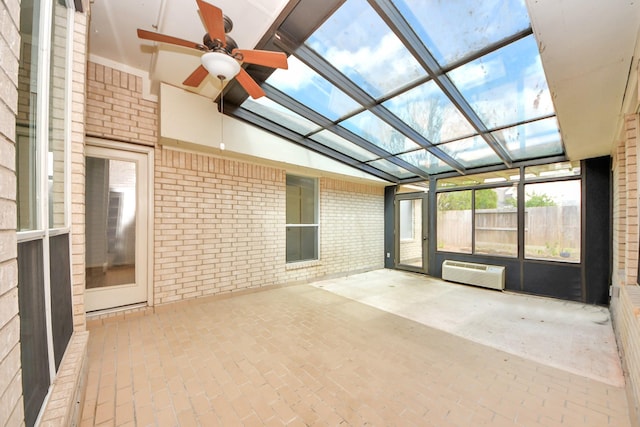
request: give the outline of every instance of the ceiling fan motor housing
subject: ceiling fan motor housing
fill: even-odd
[[[234,39],[227,35],[225,37],[227,43],[223,46],[220,40],[216,39],[212,39],[210,35],[206,33],[203,38],[203,44],[211,51],[224,51],[230,55],[233,50],[238,48],[238,46]]]

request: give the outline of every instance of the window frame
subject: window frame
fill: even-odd
[[[563,182],[578,181],[580,188],[580,203],[577,205],[579,209],[578,216],[580,220],[578,235],[579,240],[577,245],[580,250],[580,255],[577,261],[549,258],[535,258],[526,255],[526,241],[525,230],[523,230],[522,237],[522,260],[532,262],[548,262],[575,265],[581,265],[583,261],[584,251],[582,246],[583,242],[584,211],[583,200],[584,182],[582,172],[581,174],[566,177],[544,178],[540,178],[525,180],[522,184],[522,202],[518,204],[522,207],[522,214],[523,218],[522,223],[526,226],[524,218],[526,213],[525,202],[526,204],[525,186],[532,184],[549,184]]]
[[[16,122],[16,139],[25,137],[24,129],[33,128],[33,134],[25,136],[32,139],[32,146],[28,155],[33,157],[33,161],[23,175],[29,180],[34,192],[33,199],[29,198],[28,207],[34,221],[22,228],[16,223],[16,241],[19,248],[29,243],[40,244],[40,251],[37,255],[40,281],[35,292],[42,292],[43,302],[42,313],[29,313],[29,315],[43,315],[46,340],[43,344],[47,358],[48,389],[42,401],[31,404],[29,417],[38,423],[50,394],[51,388],[59,372],[56,360],[69,344],[70,334],[66,333],[67,318],[62,329],[54,324],[59,318],[54,319],[52,304],[58,294],[54,295],[54,285],[60,285],[71,294],[72,274],[65,278],[64,270],[72,272],[71,203],[72,130],[74,49],[76,24],[75,5],[72,1],[40,0],[37,20],[32,15],[33,29],[38,35],[37,46],[31,46],[30,63],[38,67],[33,73],[29,69],[28,78],[30,82],[35,81],[36,95],[32,90],[31,83],[26,93],[17,95],[30,97],[34,104],[26,120]],[[53,212],[50,208],[50,168],[51,107],[56,104],[51,97],[54,78],[52,71],[53,51],[54,37],[59,37],[64,34],[65,40],[57,46],[65,50],[58,65],[64,65],[65,69],[58,76],[59,87],[64,95],[62,105],[64,117],[59,118],[61,126],[58,149],[63,150],[58,160],[64,163],[57,170],[58,176],[64,182],[60,184],[61,196],[57,202],[64,212],[58,210],[59,220],[53,225],[50,221]],[[63,246],[68,249],[68,266],[64,266],[61,275],[55,272],[60,265],[52,266],[52,255],[60,255],[60,251],[52,252],[51,238],[65,235],[69,237]],[[16,164],[16,202],[19,203],[19,172]],[[73,296],[69,300],[69,314],[73,326]],[[64,23],[60,21],[56,30],[56,12],[65,15]],[[21,37],[21,51],[27,43],[32,43],[31,37]],[[25,391],[30,399],[34,398],[32,389]],[[27,264],[34,259],[30,257],[22,260]],[[64,8],[64,12],[57,9]]]
[[[320,206],[319,179],[315,177],[287,173],[285,181],[285,190],[286,194],[285,201],[285,262],[288,266],[302,263],[315,262],[320,260]],[[289,178],[307,180],[313,180],[313,185],[314,223],[289,223],[286,218],[287,216],[287,205],[289,187],[294,185],[289,185]],[[311,229],[315,230],[315,249],[314,247],[315,258],[310,258],[302,259],[302,253],[299,253],[297,259],[291,260],[288,259],[288,238],[287,234],[288,230],[293,228],[302,229]],[[302,188],[302,185],[297,185],[296,188]]]
[[[459,185],[453,184],[440,186],[440,181],[445,182],[452,178],[444,178],[436,179],[437,189],[435,195],[437,201],[440,194],[450,193],[460,191],[472,191],[471,204],[471,234],[471,252],[464,252],[439,249],[437,243],[435,248],[437,253],[450,253],[465,256],[491,257],[511,259],[520,261],[554,263],[565,265],[581,265],[584,257],[583,245],[584,209],[583,193],[584,189],[584,175],[578,163],[564,161],[540,165],[534,167],[545,169],[551,172],[546,176],[533,176],[528,174],[529,166],[523,165],[518,167],[519,178],[514,177],[506,182]],[[579,206],[580,227],[578,232],[580,253],[579,261],[573,261],[561,259],[537,258],[527,257],[525,251],[526,240],[525,235],[525,187],[529,184],[550,183],[568,181],[578,181],[580,185],[580,200]],[[513,256],[480,253],[476,253],[475,192],[479,190],[501,188],[512,187],[517,188],[517,255]],[[554,174],[555,166],[564,168],[571,167],[572,171],[565,174]],[[465,179],[470,181],[475,177],[485,178],[485,173],[466,175]],[[438,207],[436,202],[436,225],[435,229],[437,242],[439,238],[438,233],[439,226],[438,221]]]

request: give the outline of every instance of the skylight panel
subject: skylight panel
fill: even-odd
[[[419,148],[421,147],[369,111],[367,110],[348,119],[340,123],[341,126],[349,130],[362,138],[392,154],[395,154]]]
[[[564,153],[557,121],[555,117],[545,119],[528,123],[518,126],[507,128],[493,133],[495,138],[514,160],[518,160],[558,155]]]
[[[531,35],[451,71],[448,75],[484,123],[487,128],[492,129],[532,120],[554,114],[554,108],[534,37]]]
[[[382,104],[411,127],[422,135],[429,141],[434,144],[464,137],[475,133],[473,127],[433,81],[430,81],[391,99]]]
[[[387,173],[400,179],[403,179],[415,177],[416,175],[402,167],[391,162],[385,159],[380,159],[368,163],[369,165],[374,167]]]
[[[434,174],[452,171],[455,170],[449,165],[426,150],[422,149],[399,155],[399,158],[421,169],[429,174]]]
[[[415,0],[392,0],[408,22],[441,66],[444,67],[522,31],[530,27],[529,18],[524,0],[472,0],[450,1]]]
[[[333,15],[308,38],[305,44],[316,52],[374,98],[379,98],[420,78],[426,74],[424,70],[403,44],[365,0],[347,0]]]
[[[262,97],[257,99],[249,98],[242,103],[241,107],[282,126],[302,135],[306,135],[318,130],[320,127],[315,123],[288,109],[277,103],[276,103],[265,97]]]
[[[486,166],[506,167],[513,162],[556,157],[565,154],[551,96],[524,0],[461,0],[457,1],[413,0],[345,0],[329,5],[310,5],[314,0],[300,0],[302,13],[293,13],[286,18],[278,39],[289,55],[289,70],[277,69],[264,76],[265,90],[272,99],[246,100],[237,111],[248,110],[256,114],[239,116],[300,143],[298,135],[306,138],[303,145],[371,173],[370,165],[402,181],[455,171],[464,172]],[[323,11],[314,16],[308,12],[317,6]],[[304,106],[303,112],[290,111],[297,105]],[[281,132],[283,127],[296,133]]]
[[[468,138],[439,145],[438,147],[455,160],[459,162],[466,168],[472,168],[498,164],[502,162],[495,152],[479,135],[474,137]]]
[[[314,135],[310,139],[314,140],[314,141],[340,152],[360,161],[369,161],[380,157],[375,154],[355,144],[328,130],[324,130]]]
[[[362,107],[355,101],[293,55],[288,58],[288,70],[277,69],[265,82],[301,103],[333,121],[349,114]]]

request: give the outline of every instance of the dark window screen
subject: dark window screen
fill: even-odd
[[[47,392],[50,381],[46,328],[43,263],[43,244],[42,239],[18,243],[18,275],[19,279],[18,288],[19,301],[22,378],[24,402],[25,422],[27,427],[33,426],[35,422]]]
[[[73,331],[72,302],[71,295],[69,245],[69,234],[63,234],[50,238],[50,266],[52,326],[55,366],[57,371]]]

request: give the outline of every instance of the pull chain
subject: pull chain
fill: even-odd
[[[223,101],[224,95],[224,77],[220,76],[218,76],[221,82],[220,104],[221,122],[221,127],[220,125],[221,133],[220,145],[220,150],[225,150],[224,137],[223,125],[224,121],[224,112],[223,114],[224,108],[224,99]]]

